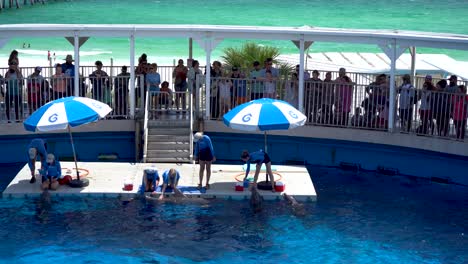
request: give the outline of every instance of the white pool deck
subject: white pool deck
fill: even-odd
[[[241,180],[245,173],[241,165],[222,165],[212,164],[212,173],[210,181],[210,188],[207,192],[197,190],[199,165],[195,164],[183,164],[161,163],[150,164],[140,163],[82,162],[78,162],[78,167],[90,171],[86,177],[90,182],[89,186],[82,188],[72,188],[66,185],[61,185],[57,191],[49,191],[52,195],[60,197],[69,196],[98,197],[117,197],[132,198],[137,196],[142,180],[144,169],[152,165],[156,166],[160,175],[167,169],[174,168],[178,170],[181,176],[179,187],[188,198],[215,198],[239,200],[250,198],[250,192],[245,188],[243,192],[235,191],[236,177]],[[305,166],[290,166],[276,165],[274,173],[277,181],[281,175],[281,180],[285,185],[285,193],[294,197],[299,201],[316,201],[317,195],[312,180]],[[41,182],[39,175],[35,184],[30,184],[30,170],[27,163],[3,192],[3,198],[23,198],[40,196],[42,192],[40,188]],[[261,195],[267,200],[283,199],[280,192],[260,191]],[[75,167],[73,162],[61,162],[62,172],[66,175],[66,169]],[[134,187],[132,191],[123,191],[124,183],[128,180],[132,182]],[[265,180],[265,174],[263,171],[259,177],[259,181]],[[251,170],[255,171],[256,167],[252,166]],[[38,162],[36,168],[41,167]],[[253,178],[253,171],[249,174]]]

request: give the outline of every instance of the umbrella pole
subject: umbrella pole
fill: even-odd
[[[69,133],[72,146],[73,153],[75,165],[77,177],[77,180],[80,180],[78,168],[77,163],[76,155],[75,150],[74,143],[71,131],[70,126],[68,126],[68,131]]]

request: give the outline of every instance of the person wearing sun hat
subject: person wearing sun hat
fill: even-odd
[[[449,84],[444,90],[445,92],[452,93],[458,93],[459,90],[457,82],[457,75],[451,75],[449,79],[448,78]]]
[[[46,167],[47,147],[47,143],[42,139],[37,138],[32,140],[28,146],[28,164],[31,171],[31,178],[30,183],[35,183],[36,180],[35,175],[35,164],[37,160],[39,154],[41,161],[41,170],[45,168]]]
[[[211,174],[211,163],[217,160],[216,159],[214,149],[210,138],[206,135],[201,132],[197,132],[194,136],[194,141],[196,145],[194,151],[194,158],[199,161],[200,166],[199,175],[199,183],[197,188],[200,189],[202,188],[202,183],[204,175],[205,167],[207,176],[205,188],[208,190],[210,186],[209,182]]]
[[[51,190],[57,190],[57,189],[59,185],[59,179],[62,177],[61,168],[60,162],[56,159],[54,155],[49,153],[47,156],[46,162],[46,167],[41,170],[42,178],[42,184],[41,186],[42,190],[50,189]]]

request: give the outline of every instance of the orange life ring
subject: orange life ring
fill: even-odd
[[[68,169],[70,168],[62,168],[62,173],[64,175],[69,175],[73,177],[76,177],[76,168]],[[82,168],[78,168],[79,173],[80,177],[87,177],[89,174],[89,170]],[[66,173],[67,171],[68,170],[72,170],[75,172],[70,173]],[[63,173],[64,169],[65,171],[65,173]]]
[[[243,178],[245,175],[245,173],[242,173],[235,175],[234,179],[235,178],[237,182],[243,182]],[[273,172],[273,176],[274,175],[280,176],[278,178],[274,180],[276,182],[282,180],[282,176],[281,174],[277,172]],[[251,172],[250,171],[249,175],[253,173],[255,173],[255,171]],[[240,177],[242,176],[242,177],[240,180],[239,177]]]

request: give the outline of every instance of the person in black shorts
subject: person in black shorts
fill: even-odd
[[[267,173],[270,177],[271,182],[272,186],[272,192],[276,192],[274,187],[275,183],[274,178],[271,167],[271,160],[267,153],[262,150],[250,153],[246,150],[244,150],[241,155],[241,160],[242,160],[247,163],[246,174],[244,178],[244,182],[245,181],[249,174],[250,170],[250,164],[252,163],[256,163],[256,169],[254,178],[253,187],[256,188],[257,184],[258,176],[260,172],[262,164],[265,164]]]
[[[211,163],[215,161],[216,159],[213,146],[211,140],[207,135],[203,135],[201,132],[197,132],[194,136],[194,141],[196,144],[194,154],[194,158],[198,161],[200,165],[199,178],[199,183],[197,188],[200,189],[202,188],[202,182],[203,180],[205,167],[206,167],[207,175],[205,188],[208,190],[210,187],[209,182],[211,174]]]

